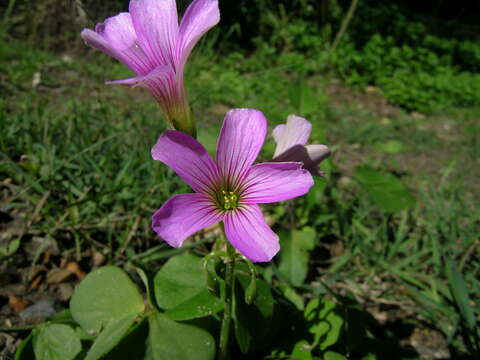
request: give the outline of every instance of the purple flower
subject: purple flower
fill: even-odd
[[[318,166],[321,161],[330,156],[330,149],[325,145],[318,144],[306,145],[310,135],[312,126],[310,122],[303,118],[295,115],[288,115],[286,124],[282,124],[275,127],[272,134],[274,139],[277,144],[273,157],[273,161],[295,161],[302,162],[305,168],[313,175],[325,176]]]
[[[253,164],[263,144],[266,134],[267,122],[261,111],[250,109],[234,109],[227,113],[220,134],[217,146],[216,160],[213,160],[203,146],[193,138],[181,132],[172,130],[162,133],[152,151],[153,159],[161,161],[172,168],[181,178],[191,186],[195,193],[175,195],[166,202],[152,217],[152,227],[157,234],[173,247],[180,247],[186,238],[201,229],[223,220],[227,239],[239,252],[251,260],[257,262],[270,261],[279,249],[278,237],[266,223],[258,204],[281,201],[304,195],[314,183],[312,177],[298,162],[285,162]]]
[[[194,135],[195,129],[192,121],[184,87],[184,67],[191,50],[205,32],[218,23],[220,18],[218,4],[218,0],[194,0],[187,9],[179,26],[175,0],[130,0],[129,11],[106,19],[104,23],[97,24],[95,30],[85,29],[80,33],[86,43],[117,59],[135,72],[137,76],[133,78],[108,82],[112,84],[120,84],[147,88],[162,107],[174,128],[185,132]]]

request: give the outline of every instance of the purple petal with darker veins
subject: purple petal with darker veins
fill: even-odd
[[[238,187],[242,182],[246,174],[258,155],[265,139],[267,126],[265,117],[262,112],[252,109],[235,109],[227,112],[219,137],[217,148],[217,163],[222,174],[222,178],[227,180],[234,189]]]
[[[228,241],[243,255],[254,262],[266,262],[271,260],[280,249],[279,240],[278,236],[274,233],[266,223],[262,213],[258,205],[242,205],[239,209],[232,211],[226,213],[224,218],[225,232]]]
[[[85,28],[81,33],[82,37],[87,44],[98,49],[119,60],[138,74],[143,75],[147,74],[153,67],[151,63],[143,51],[138,45],[137,37],[132,24],[131,18],[129,13],[121,13],[113,17],[106,19],[105,22],[96,25],[96,32]]]
[[[274,138],[277,143],[274,155],[276,157],[295,145],[305,145],[310,135],[312,126],[310,122],[303,118],[295,115],[289,115],[287,118],[287,122],[285,128],[281,132],[281,136],[278,136],[279,130],[277,130],[277,134],[274,133]]]
[[[302,168],[303,163],[291,162],[279,163],[263,163],[253,166],[248,174],[244,184],[245,189],[242,195],[242,201],[249,204],[278,202],[294,198],[306,194],[313,185],[313,181],[312,177],[308,171]]]
[[[166,130],[158,139],[151,151],[153,159],[161,161],[170,167],[188,184],[197,192],[206,193],[211,193],[219,182],[219,172],[217,166],[203,146],[196,140],[190,136],[179,131],[171,130]]]
[[[152,227],[154,231],[170,245],[174,247],[180,247],[186,238],[198,231],[209,226],[213,225],[221,220],[224,215],[217,211],[209,197],[202,194],[180,194],[172,197],[158,210],[152,215]]]
[[[139,43],[151,61],[157,65],[170,65],[176,69],[176,49],[178,38],[178,16],[175,0],[130,0],[129,11],[132,18],[133,25],[137,34]]]
[[[218,4],[218,0],[195,0],[188,7],[182,19],[179,30],[180,36],[180,43],[178,49],[178,61],[181,63],[185,63],[188,56],[195,45],[203,34],[219,22],[220,16]]]
[[[162,105],[166,111],[171,104],[177,103],[183,94],[178,87],[178,83],[176,79],[176,75],[170,66],[160,65],[148,74],[144,76],[139,76],[132,78],[111,81],[107,81],[106,84],[123,85],[134,87],[139,86],[147,88],[157,101]]]

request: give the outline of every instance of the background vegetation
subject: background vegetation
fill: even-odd
[[[479,243],[480,236],[479,179],[480,76],[479,3],[464,1],[359,1],[344,35],[337,37],[351,3],[347,1],[238,1],[220,0],[222,19],[218,28],[211,31],[196,49],[187,67],[187,87],[200,131],[200,140],[213,150],[223,115],[231,107],[253,107],[264,111],[271,125],[282,123],[291,112],[307,117],[315,126],[311,141],[329,144],[334,156],[323,166],[327,179],[316,179],[315,189],[302,200],[264,208],[282,239],[282,251],[273,264],[260,268],[264,280],[273,286],[277,306],[303,312],[306,303],[313,299],[332,299],[338,306],[341,334],[323,348],[321,340],[309,355],[324,358],[331,349],[352,359],[473,358],[479,355],[480,282]],[[79,30],[127,8],[128,1],[41,1],[11,0],[0,3],[0,127],[0,187],[1,195],[0,212],[0,330],[5,348],[0,355],[10,356],[27,333],[20,328],[33,320],[16,313],[48,296],[55,298],[55,310],[65,308],[81,272],[56,282],[52,277],[70,263],[87,272],[101,264],[118,264],[132,274],[132,261],[157,271],[171,255],[178,253],[156,239],[150,228],[150,216],[171,194],[189,191],[169,169],[150,159],[150,148],[164,127],[158,107],[145,92],[103,85],[103,81],[130,76],[128,69],[86,47],[79,38]],[[303,358],[287,340],[290,329],[279,327],[277,338],[264,341],[265,346],[248,350],[251,357],[272,359]],[[285,322],[313,336],[306,320]],[[202,241],[192,252],[205,255],[209,244]],[[270,159],[274,145],[270,139],[261,156]],[[178,8],[184,8],[188,1],[181,1]]]

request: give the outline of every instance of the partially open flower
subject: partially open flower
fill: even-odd
[[[192,137],[177,131],[167,131],[161,135],[152,150],[152,157],[168,165],[186,182],[191,186],[195,193],[175,195],[166,202],[152,217],[152,227],[157,234],[173,247],[180,247],[186,238],[201,229],[223,220],[227,240],[242,254],[253,261],[259,262],[270,261],[280,248],[278,236],[268,227],[258,204],[282,201],[304,195],[313,184],[312,176],[297,162],[269,163],[253,164],[264,142],[267,126],[266,119],[260,111],[251,109],[234,109],[227,113],[218,141],[216,159],[212,159],[204,147]]]
[[[288,115],[286,124],[282,124],[275,127],[272,134],[275,141],[277,143],[272,160],[281,162],[288,161],[302,162],[305,168],[313,175],[325,176],[319,167],[320,162],[330,156],[330,149],[325,145],[317,144],[305,145],[307,142],[311,133],[312,126],[310,122],[303,118],[295,115]]]
[[[218,23],[220,18],[218,4],[218,0],[194,0],[187,9],[179,26],[176,4],[175,0],[130,0],[129,11],[107,19],[102,23],[96,25],[95,31],[84,29],[81,34],[86,43],[117,59],[135,72],[137,76],[133,78],[107,82],[111,84],[119,84],[133,86],[141,86],[148,89],[161,106],[174,128],[189,134],[195,137],[195,130],[184,88],[184,67],[191,50],[205,32]]]

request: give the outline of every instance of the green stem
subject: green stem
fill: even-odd
[[[230,326],[232,315],[232,307],[234,292],[234,285],[235,277],[234,273],[235,261],[235,250],[230,244],[227,240],[226,243],[228,256],[226,265],[225,276],[225,289],[224,310],[222,323],[221,328],[219,348],[219,360],[224,360],[228,358],[228,352],[229,338]]]

